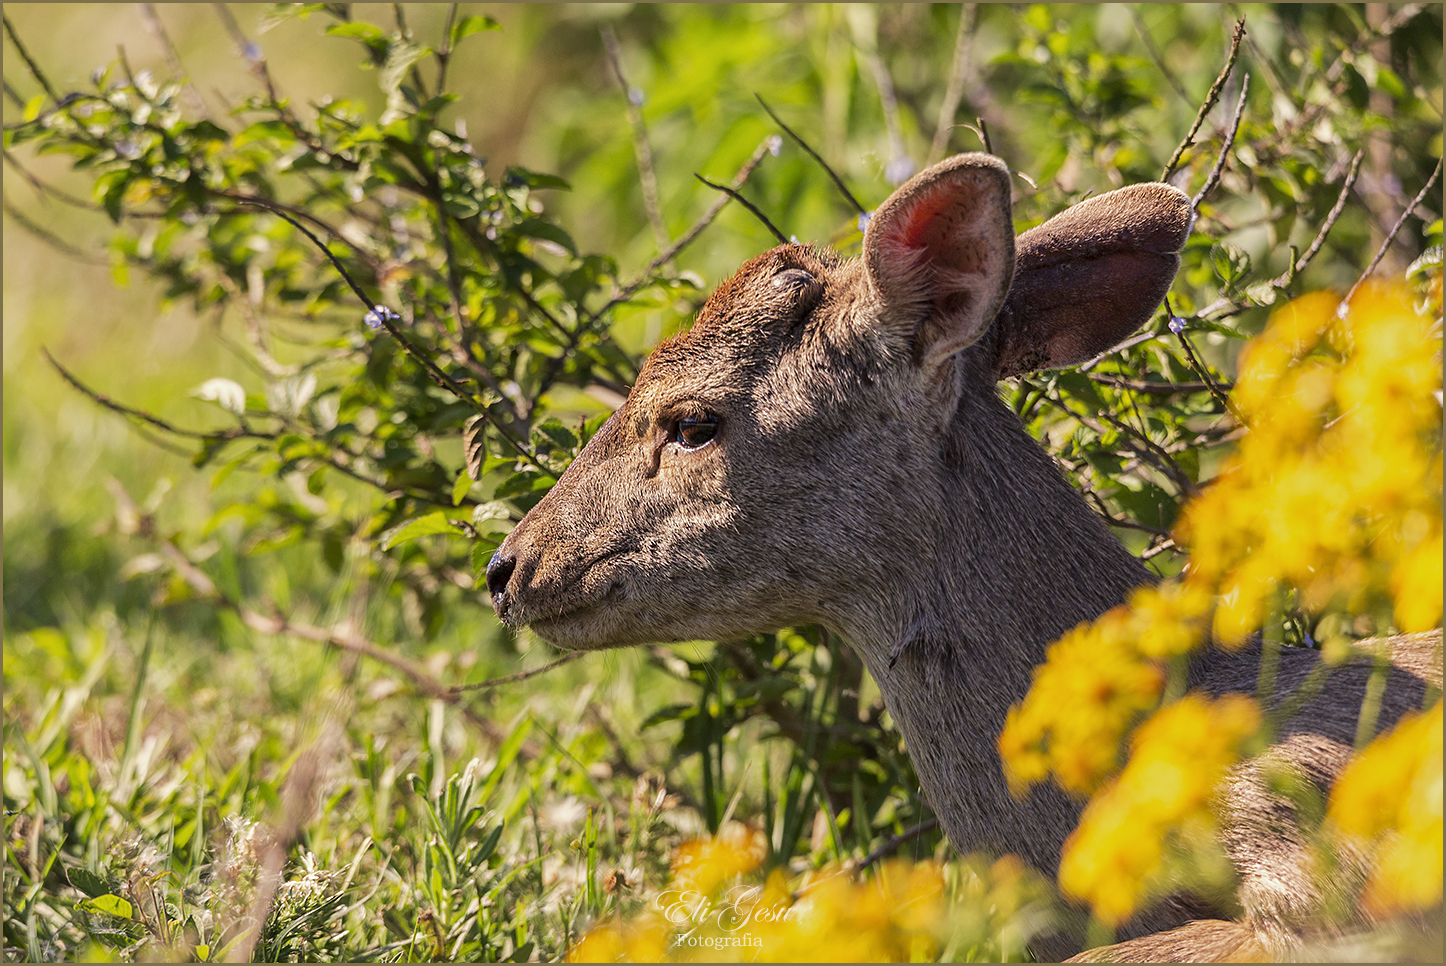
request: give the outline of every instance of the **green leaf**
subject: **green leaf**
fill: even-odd
[[[502,502],[496,500],[480,504],[473,511],[473,523],[476,527],[490,520],[504,519],[510,520],[512,516],[512,509]]]
[[[1443,249],[1440,244],[1429,248],[1408,267],[1405,274],[1409,278],[1421,273],[1440,272],[1443,260]]]
[[[126,900],[113,894],[105,894],[88,898],[80,903],[81,907],[88,911],[96,912],[127,920],[132,918],[132,905]]]
[[[639,731],[644,731],[659,724],[669,721],[690,718],[698,714],[698,708],[696,704],[671,704],[655,711],[646,717],[639,727]]]
[[[431,48],[402,41],[393,43],[388,49],[386,60],[379,77],[379,84],[382,90],[390,94],[398,89],[408,70],[419,60],[431,53]]]
[[[71,868],[66,871],[71,884],[92,899],[107,895],[110,891],[110,885],[104,878],[88,870],[81,868]]]
[[[194,390],[191,395],[202,400],[215,403],[223,409],[236,415],[244,415],[246,408],[246,394],[244,388],[231,379],[218,377],[206,381]]]
[[[257,24],[257,34],[263,34],[282,23],[293,18],[305,19],[311,13],[323,9],[326,5],[322,3],[272,3],[259,16]]]
[[[577,437],[572,431],[568,429],[557,418],[549,418],[535,428],[535,432],[544,437],[560,449],[564,451],[572,451],[577,445]]]
[[[384,537],[382,550],[388,550],[402,543],[425,536],[444,534],[459,534],[463,532],[449,520],[443,511],[439,510],[430,514],[413,520],[395,529]]]
[[[453,487],[452,494],[452,501],[454,506],[459,506],[467,494],[474,482],[475,482],[465,469],[463,472],[459,473]]]
[[[523,470],[514,474],[498,486],[493,495],[495,499],[502,499],[532,492],[550,487],[556,481],[554,476],[534,470]]]
[[[360,22],[329,25],[325,32],[329,35],[357,39],[374,48],[384,46],[386,42],[385,35],[381,29],[371,24]]]
[[[465,17],[453,24],[449,39],[449,46],[455,48],[461,40],[476,33],[501,29],[498,22],[489,17],[473,15]]]
[[[516,230],[519,234],[536,239],[548,241],[560,246],[573,255],[577,255],[576,245],[568,233],[554,223],[538,218],[529,217],[523,220],[517,225]]]
[[[1251,260],[1249,254],[1228,243],[1218,243],[1211,248],[1212,265],[1216,274],[1222,281],[1228,291],[1238,282],[1251,272]]]
[[[466,474],[473,480],[481,480],[488,455],[485,444],[485,434],[486,420],[480,415],[469,418],[464,426],[463,437]]]
[[[491,548],[483,543],[479,542],[474,544],[470,554],[473,576],[479,587],[484,586],[486,570],[492,555]]]

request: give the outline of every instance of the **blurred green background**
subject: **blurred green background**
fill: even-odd
[[[587,251],[610,255],[628,280],[716,200],[694,173],[725,181],[776,127],[754,99],[760,93],[834,168],[869,210],[910,172],[945,154],[983,147],[973,125],[983,118],[994,150],[1036,184],[1016,181],[1021,230],[1089,193],[1157,177],[1223,64],[1236,18],[1249,24],[1238,67],[1176,179],[1194,192],[1215,157],[1245,70],[1253,76],[1246,122],[1233,160],[1185,259],[1175,309],[1192,316],[1218,297],[1238,303],[1229,324],[1245,335],[1259,330],[1268,308],[1245,297],[1240,255],[1254,265],[1250,282],[1277,277],[1322,225],[1356,149],[1364,159],[1351,202],[1293,293],[1351,284],[1441,155],[1441,7],[1426,4],[1383,41],[1370,31],[1417,8],[1400,5],[553,5],[463,5],[500,25],[459,45],[448,75],[461,100],[442,116],[474,145],[494,182],[513,164],[567,178],[573,190],[545,194],[547,211]],[[479,681],[551,661],[547,646],[501,629],[474,587],[447,587],[439,613],[392,581],[402,564],[384,556],[366,579],[328,575],[307,545],[251,554],[243,527],[213,516],[257,493],[258,476],[243,470],[213,486],[214,469],[195,470],[191,450],[157,442],[68,388],[43,358],[47,350],[96,390],[181,425],[214,429],[227,421],[192,392],[209,378],[227,377],[258,393],[267,381],[249,365],[235,311],[197,313],[106,247],[116,230],[104,213],[37,191],[32,177],[92,205],[93,177],[22,145],[4,165],[4,633],[7,825],[6,946],[75,956],[74,894],[33,864],[44,833],[72,867],[138,868],[127,843],[160,840],[191,814],[189,882],[231,818],[274,820],[285,778],[301,750],[323,748],[339,762],[326,821],[301,837],[334,870],[351,861],[361,832],[421,854],[407,773],[420,771],[433,800],[473,755],[495,762],[498,748],[459,716],[370,666],[294,639],[252,632],[232,615],[191,600],[165,608],[153,542],[117,509],[116,486],[153,515],[156,532],[194,536],[189,549],[250,599],[319,625],[346,616],[444,681]],[[549,674],[490,692],[485,714],[506,735],[532,721],[525,768],[506,782],[498,814],[532,821],[503,839],[507,860],[534,858],[542,872],[507,926],[534,922],[533,949],[560,954],[579,911],[604,907],[572,872],[588,807],[611,815],[609,861],[657,876],[669,843],[704,826],[695,806],[707,781],[682,720],[650,717],[678,702],[709,705],[711,644],[590,655]],[[173,76],[166,34],[202,108],[223,117],[262,89],[241,44],[257,44],[279,88],[300,111],[327,95],[382,113],[387,101],[355,41],[325,34],[326,11],[282,20],[283,4],[6,4],[5,16],[57,90],[87,89],[93,72],[124,56],[131,71]],[[634,355],[685,323],[702,297],[744,259],[773,244],[766,230],[735,203],[675,263],[698,289],[619,308],[612,335]],[[857,249],[856,215],[816,165],[786,139],[745,191],[788,235]],[[701,739],[742,794],[739,818],[773,809],[799,758],[769,720],[745,715],[741,725]],[[874,810],[872,830],[845,844],[820,810],[799,821],[807,861],[863,854],[871,834],[898,831],[929,814],[906,773],[888,773],[898,804]],[[660,225],[651,224],[624,94],[605,54],[604,31],[612,30],[653,151]],[[444,4],[350,4],[349,17],[436,39],[450,13]],[[1385,264],[1398,272],[1440,238],[1439,191],[1410,220]],[[100,798],[47,831],[22,816],[47,794],[74,797],[85,767]],[[5,122],[15,126],[40,88],[7,38]],[[377,871],[367,855],[400,940],[429,906]],[[663,816],[627,796],[661,775],[688,800]],[[1201,351],[1228,378],[1237,342],[1202,329]],[[553,411],[573,417],[607,410],[597,397],[555,394]],[[639,810],[662,823],[656,844],[618,832]],[[310,954],[381,954],[387,937],[309,949]],[[283,362],[307,358],[312,333],[276,345]],[[960,103],[936,138],[957,59]],[[835,666],[822,655],[807,672],[821,689]],[[811,653],[819,640],[792,636],[778,646]],[[516,956],[528,943],[520,934],[493,950]],[[933,853],[938,833],[913,841],[913,855]],[[64,240],[64,251],[38,237],[35,228]]]

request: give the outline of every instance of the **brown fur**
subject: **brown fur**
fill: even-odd
[[[602,648],[671,640],[730,638],[815,623],[838,633],[860,653],[907,743],[926,796],[958,849],[1015,852],[1052,876],[1080,805],[1048,785],[1017,802],[1005,788],[995,743],[1008,707],[1022,697],[1049,641],[1117,604],[1151,576],[1113,537],[996,396],[996,379],[1038,367],[1076,364],[1114,345],[1150,317],[1173,278],[1192,217],[1185,195],[1166,185],[1140,185],[1090,199],[1015,240],[1011,229],[1008,170],[995,158],[975,153],[944,161],[903,185],[872,217],[861,260],[845,260],[811,247],[787,244],[750,260],[709,299],[691,330],[657,347],[625,403],[500,548],[487,574],[498,616],[567,649]],[[1256,762],[1227,784],[1225,844],[1241,876],[1240,909],[1177,895],[1125,928],[1124,938],[1173,929],[1140,948],[1187,959],[1217,951],[1240,937],[1280,952],[1316,917],[1322,902],[1307,871],[1291,803],[1266,791]],[[1349,752],[1366,671],[1360,667],[1333,674],[1326,691],[1289,723],[1269,756],[1325,789]],[[1210,651],[1195,662],[1191,683],[1209,692],[1254,691],[1259,654]],[[1393,673],[1380,720],[1388,723],[1423,697],[1420,680]],[[1316,656],[1291,648],[1280,662],[1281,694],[1300,684]],[[717,418],[714,440],[690,449],[676,437],[679,419]],[[1037,954],[1058,958],[1080,947],[1062,934],[1039,941]],[[1194,920],[1233,918],[1243,908],[1245,926],[1184,925]]]

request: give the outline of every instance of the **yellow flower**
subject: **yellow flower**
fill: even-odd
[[[1348,764],[1333,788],[1327,816],[1341,835],[1378,844],[1377,863],[1362,898],[1367,909],[1381,915],[1397,911],[1427,909],[1439,902],[1443,891],[1443,706],[1440,700],[1426,713],[1404,716],[1391,731],[1377,738]]]
[[[1215,821],[1208,808],[1216,787],[1230,767],[1238,761],[1244,744],[1260,728],[1260,713],[1252,699],[1232,694],[1213,701],[1195,693],[1160,710],[1134,733],[1131,759],[1116,780],[1093,798],[1082,815],[1080,825],[1065,843],[1058,880],[1064,893],[1088,902],[1099,919],[1114,926],[1128,918],[1155,889],[1166,868],[1166,847],[1172,836],[1176,847],[1189,843],[1211,843]]]
[[[674,881],[680,888],[689,889],[705,895],[712,893],[719,885],[756,869],[767,855],[767,842],[762,833],[741,823],[730,822],[721,828],[717,836],[692,841],[684,844],[676,852],[672,866]]]

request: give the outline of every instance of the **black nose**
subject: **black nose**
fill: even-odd
[[[516,557],[499,549],[492,557],[487,567],[486,574],[487,587],[491,596],[495,599],[505,593],[509,581],[516,567]]]

